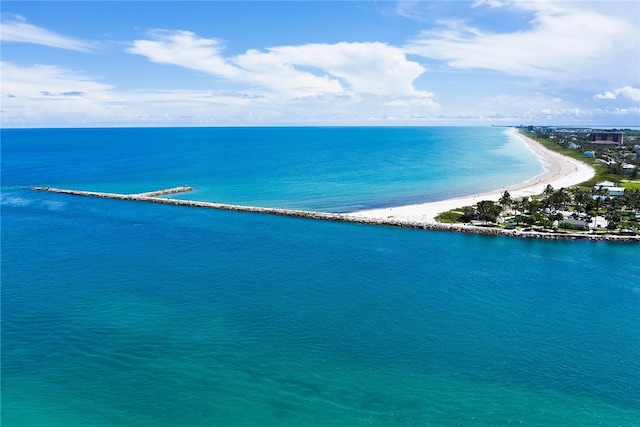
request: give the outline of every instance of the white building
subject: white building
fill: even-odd
[[[608,181],[601,181],[603,182],[596,183],[595,186],[596,188],[601,187],[607,190],[610,197],[615,197],[624,195],[625,188],[621,187],[617,187],[615,183]]]

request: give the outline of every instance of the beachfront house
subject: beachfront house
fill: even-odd
[[[563,219],[563,222],[567,222],[567,223],[571,224],[572,228],[576,230],[586,230],[589,228],[589,224],[586,220],[582,219],[577,219],[570,217]]]
[[[623,196],[624,194],[625,189],[622,187],[618,187],[615,183],[608,181],[604,181],[596,183],[595,187],[597,188],[602,187],[602,188],[607,190],[610,197],[614,197]],[[601,196],[599,197],[602,199],[605,197]],[[599,196],[593,196],[595,197],[593,198],[597,197]]]

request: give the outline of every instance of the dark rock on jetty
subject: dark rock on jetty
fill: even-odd
[[[512,230],[457,224],[429,223],[413,221],[402,221],[390,219],[365,218],[352,216],[348,214],[319,212],[290,209],[249,206],[219,203],[165,198],[160,196],[192,191],[193,187],[183,186],[144,193],[134,194],[124,194],[62,189],[47,187],[32,187],[32,190],[67,194],[71,195],[155,203],[244,212],[267,214],[330,221],[334,221],[382,226],[387,226],[438,231],[451,231],[493,236],[503,236],[551,240],[577,240],[627,242],[640,242],[640,236],[634,235],[591,234],[583,233],[550,233],[535,231]]]

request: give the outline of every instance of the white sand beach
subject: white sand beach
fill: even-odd
[[[544,173],[523,183],[481,194],[470,196],[420,204],[359,211],[347,214],[351,216],[363,218],[382,219],[392,218],[398,221],[406,221],[432,223],[436,222],[434,217],[441,213],[453,209],[465,206],[473,205],[482,200],[498,201],[506,189],[512,197],[532,196],[542,193],[548,184],[555,189],[576,185],[592,178],[595,173],[593,168],[584,163],[549,150],[537,142],[523,135],[514,128],[513,133],[521,138],[530,150],[537,155],[544,168]]]

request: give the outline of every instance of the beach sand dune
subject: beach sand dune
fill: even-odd
[[[435,217],[440,213],[465,206],[474,205],[478,202],[484,200],[498,201],[506,189],[512,197],[531,196],[541,194],[549,184],[555,189],[576,185],[592,178],[595,173],[593,168],[582,162],[549,150],[534,140],[527,137],[514,128],[513,131],[539,159],[545,169],[543,173],[523,183],[481,194],[427,203],[367,210],[353,212],[347,215],[364,218],[383,219],[392,218],[399,221],[406,221],[432,223],[436,222]]]

